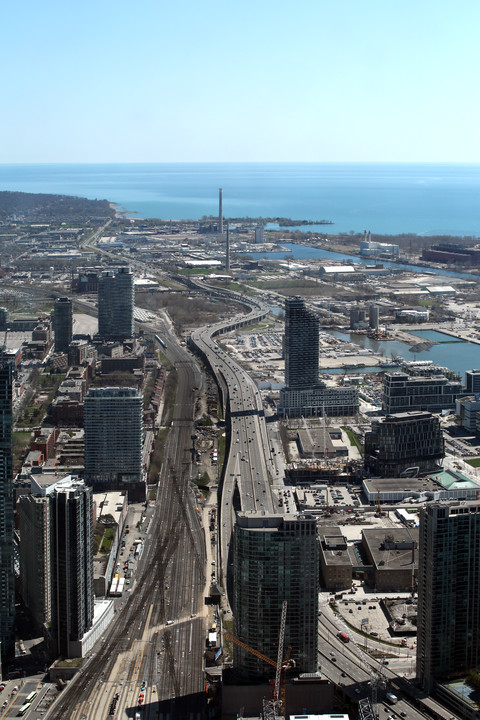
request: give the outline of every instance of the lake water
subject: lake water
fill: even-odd
[[[480,164],[416,163],[193,163],[120,164],[44,164],[0,165],[0,189],[39,193],[58,193],[112,201],[141,218],[198,219],[205,215],[218,215],[218,188],[223,188],[223,205],[225,217],[281,217],[299,220],[330,220],[333,224],[298,229],[335,233],[361,232],[365,229],[384,234],[413,233],[426,236],[433,235],[480,236],[479,202],[480,192]]]
[[[336,331],[330,331],[330,335],[356,344],[363,348],[371,349],[376,353],[390,358],[392,352],[401,356],[408,360],[430,360],[434,363],[448,368],[461,376],[461,381],[465,382],[465,371],[475,368],[480,366],[480,345],[466,341],[459,341],[452,337],[449,341],[440,340],[441,344],[435,345],[429,350],[415,353],[410,352],[411,345],[396,340],[375,340],[359,334]],[[435,331],[415,331],[414,334],[422,338],[435,340],[436,336],[449,339],[449,336]],[[429,336],[434,333],[434,337]]]
[[[301,244],[303,245],[282,242],[281,245],[287,249],[289,259],[318,259],[333,260],[355,264],[361,263],[370,265],[375,262],[374,260],[346,254]],[[399,270],[406,270],[423,274],[426,272],[432,274],[470,279],[480,279],[480,275],[457,272],[449,269],[426,268],[421,266],[383,261],[377,261],[384,266]],[[287,256],[285,252],[254,252],[241,254],[252,259],[281,260],[285,259]]]

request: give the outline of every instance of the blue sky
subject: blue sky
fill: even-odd
[[[308,0],[178,0],[96,1],[21,0],[2,5],[2,41],[0,45],[2,96],[0,162],[321,161],[480,161],[479,122],[480,113],[478,28],[480,24],[479,0]]]

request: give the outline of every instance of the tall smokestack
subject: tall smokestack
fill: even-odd
[[[223,233],[223,192],[221,187],[219,190],[219,216],[218,229],[219,233]]]
[[[225,268],[228,272],[230,269],[230,234],[229,225],[227,221],[226,232],[226,249]]]

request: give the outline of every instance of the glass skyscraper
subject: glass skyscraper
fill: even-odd
[[[18,506],[20,537],[20,567],[22,596],[39,631],[48,629],[50,649],[55,656],[77,657],[80,642],[92,625],[94,612],[93,568],[93,502],[92,489],[82,481],[74,481],[68,476],[47,486],[41,494],[20,496]]]
[[[278,410],[280,416],[298,417],[303,416],[340,415],[352,415],[359,411],[358,389],[346,387],[326,387],[325,383],[319,380],[319,321],[316,315],[306,307],[304,299],[300,297],[292,297],[285,300],[285,326],[284,343],[285,365],[285,388],[281,389]]]
[[[73,308],[72,301],[67,297],[60,297],[55,300],[53,318],[54,323],[55,347],[55,352],[68,352],[68,348],[72,340],[73,332]]]
[[[276,661],[283,601],[287,600],[287,615],[284,648],[292,647],[291,658],[296,662],[296,670],[300,672],[316,672],[318,663],[317,652],[318,616],[319,554],[315,519],[292,515],[263,515],[255,513],[238,513],[234,533],[234,635],[254,649]],[[262,679],[272,676],[273,668],[239,646],[234,646],[234,665],[238,674],[249,680]]]
[[[452,505],[432,503],[420,511],[420,529],[418,591],[417,665],[417,679],[426,692],[431,692],[437,680],[445,680],[478,667],[480,662],[480,501]]]
[[[85,398],[84,403],[85,463],[84,475],[87,482],[97,490],[105,489],[116,490],[128,490],[130,496],[145,493],[145,485],[143,481],[142,451],[143,447],[143,395],[135,388],[111,387],[109,388],[91,388]]]
[[[319,386],[319,321],[315,314],[306,308],[302,297],[286,298],[285,305],[285,382],[288,389],[311,388]]]
[[[12,408],[13,362],[5,361],[2,356],[0,360],[0,630],[1,652],[3,657],[8,656],[12,648],[13,640],[15,604],[15,588],[13,548],[14,512],[13,491],[13,442],[12,425],[13,421]]]
[[[101,337],[107,340],[123,339],[132,337],[134,333],[134,276],[132,270],[126,266],[112,270],[103,272],[98,281],[98,332]]]
[[[92,490],[82,482],[58,487],[52,497],[52,531],[53,537],[52,578],[53,582],[52,603],[52,638],[59,656],[71,657],[76,655],[76,644],[92,626],[94,613],[93,569],[93,523]]]

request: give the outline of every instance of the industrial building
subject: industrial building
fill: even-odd
[[[413,377],[401,372],[385,373],[382,400],[382,407],[386,415],[411,411],[419,411],[440,412],[447,409],[454,410],[456,398],[462,393],[463,389],[461,382],[449,379],[443,376],[425,377]]]
[[[425,260],[445,264],[462,264],[476,266],[480,265],[480,248],[477,247],[473,248],[463,247],[456,244],[442,243],[437,245],[433,245],[429,248],[422,251],[422,259]]]
[[[360,254],[365,257],[384,257],[390,259],[397,259],[399,256],[399,244],[391,244],[372,241],[370,232],[365,232],[364,238],[360,243]]]
[[[380,478],[367,478],[362,481],[362,489],[370,506],[379,503],[392,505],[398,503],[408,503],[417,504],[428,501],[437,500],[473,500],[477,498],[480,492],[480,484],[457,471],[448,469],[439,472],[431,473],[426,477]]]
[[[294,514],[266,514],[242,512],[238,514],[234,532],[234,634],[238,639],[270,658],[277,658],[282,605],[287,600],[287,613],[285,633],[285,647],[292,647],[291,657],[295,660],[297,671],[301,673],[313,673],[317,671],[318,632],[317,627],[319,575],[319,555],[315,519]],[[245,680],[257,680],[269,677],[273,669],[255,656],[240,647],[234,646],[234,667],[237,674]]]
[[[472,669],[477,669],[480,662],[480,501],[449,506],[442,503],[431,503],[420,512],[420,535],[418,589],[417,680],[426,693],[432,693],[438,680],[448,680]]]
[[[371,432],[365,432],[365,467],[374,474],[384,477],[391,477],[400,476],[410,468],[417,467],[417,473],[438,470],[445,455],[443,434],[439,419],[428,412],[405,412],[389,415],[385,419],[373,421]]]

